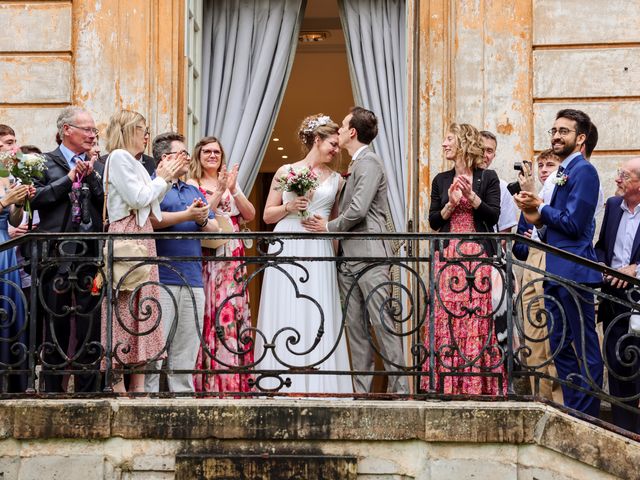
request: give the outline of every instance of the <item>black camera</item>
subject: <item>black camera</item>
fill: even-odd
[[[529,165],[529,169],[530,173],[532,172],[531,165],[532,167],[532,162],[525,160],[521,162],[514,162],[513,169],[524,173],[523,164],[525,163]]]

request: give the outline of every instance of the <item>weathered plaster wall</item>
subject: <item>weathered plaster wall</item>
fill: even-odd
[[[55,120],[61,108],[73,104],[84,106],[92,112],[99,129],[104,130],[111,114],[119,108],[131,108],[145,114],[153,133],[175,128],[181,120],[181,106],[179,100],[182,90],[180,83],[182,72],[182,32],[183,0],[76,0],[71,1],[26,1],[0,3],[0,122],[10,124],[16,131],[19,142],[34,144],[46,150],[54,148]]]
[[[530,1],[432,0],[420,2],[420,76],[421,80],[420,107],[420,189],[421,230],[426,231],[431,180],[439,172],[452,167],[443,160],[440,146],[449,122],[470,123],[481,129],[493,131],[498,137],[498,154],[493,166],[504,178],[510,180],[514,174],[510,170],[513,161],[530,157],[532,147],[531,50],[531,28],[532,6]]]
[[[449,167],[443,160],[440,146],[447,124],[452,121],[467,122],[498,134],[498,151],[494,166],[504,180],[511,181],[516,178],[512,168],[513,161],[530,158],[549,146],[547,131],[552,125],[556,111],[568,107],[584,109],[599,128],[600,140],[592,159],[599,171],[605,196],[613,195],[615,169],[624,159],[640,155],[640,141],[636,133],[640,110],[640,3],[621,0],[596,0],[585,3],[579,0],[494,0],[425,0],[420,2],[419,22],[421,34],[419,44],[419,182],[420,224],[422,232],[427,229],[428,198],[432,176]]]

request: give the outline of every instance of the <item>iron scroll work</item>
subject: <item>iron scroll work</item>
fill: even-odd
[[[559,316],[552,317],[547,306],[556,301],[541,288],[552,281],[565,287],[576,300],[586,298],[597,307],[616,305],[618,313],[603,332],[603,344],[616,344],[615,357],[603,355],[608,376],[632,382],[640,375],[640,334],[630,327],[618,338],[610,338],[617,326],[630,324],[638,303],[640,282],[607,268],[518,235],[508,234],[327,234],[319,235],[254,232],[229,234],[57,234],[35,233],[1,244],[0,250],[8,251],[17,247],[27,256],[0,274],[0,397],[35,396],[95,396],[116,395],[111,388],[123,373],[193,373],[211,376],[245,375],[249,388],[244,391],[206,392],[204,396],[275,396],[284,395],[322,397],[502,398],[521,399],[540,395],[540,386],[548,382],[585,393],[635,412],[633,404],[640,396],[616,397],[604,389],[588,368],[563,379],[548,373],[558,351],[552,349],[547,357],[533,361],[535,347],[549,341],[549,329],[560,329],[563,339],[571,334],[565,305],[556,305]],[[171,296],[166,286],[151,278],[126,295],[127,305],[121,305],[122,291],[111,289],[113,240],[123,238],[201,238],[218,236],[255,241],[245,257],[219,256],[133,258],[130,272],[147,264],[165,265],[183,279],[195,308],[196,301],[183,276],[171,265],[177,262],[234,262],[228,277],[238,288],[221,300],[213,322],[215,349],[202,333],[202,319],[196,319],[204,363],[210,369],[175,371],[157,367],[170,349],[179,318],[164,318],[158,298],[143,295],[149,285]],[[394,273],[367,296],[360,321],[371,324],[371,315],[379,315],[381,329],[401,340],[404,351],[404,364],[388,358],[384,347],[367,328],[376,359],[374,371],[353,371],[350,367],[325,369],[347,335],[347,303],[358,300],[354,287],[374,268],[388,269]],[[234,339],[227,336],[228,326],[220,316],[224,306],[250,291],[255,296],[266,272],[274,272],[293,294],[290,303],[306,301],[316,309],[314,325],[286,315],[293,309],[284,304],[279,314],[284,325],[269,334],[258,324],[258,301],[252,303],[253,320],[249,326],[239,326]],[[284,257],[284,242],[317,239],[398,239],[406,245],[397,257]],[[511,250],[515,242],[525,245],[533,252],[550,253],[629,282],[624,295],[614,295],[596,285],[583,285],[561,278],[514,257]],[[290,391],[295,379],[307,376],[351,376],[373,374],[375,393],[301,392]],[[351,289],[341,293],[339,313],[324,311],[317,291],[308,291],[307,285],[317,285],[313,264],[329,264],[339,276],[352,276]],[[133,339],[149,335],[163,327],[164,344],[144,361],[131,363],[126,360],[135,342],[112,337],[116,325]],[[91,392],[76,392],[68,376],[99,375],[98,389]],[[407,377],[412,389],[407,395],[384,391],[390,375]],[[58,335],[59,326],[68,321],[87,334],[73,341]],[[48,375],[66,377],[64,392],[48,392],[42,379]],[[15,280],[15,272],[23,268],[32,275],[32,288],[23,290]],[[385,298],[377,312],[367,307],[376,294]],[[498,255],[488,256],[487,242],[503,246]],[[11,378],[23,378],[26,388],[17,391]],[[192,392],[182,393],[160,392],[159,396],[193,396]],[[98,271],[105,279],[96,291],[94,279]],[[584,330],[573,337],[573,342],[585,342]],[[127,314],[135,320],[132,327],[120,318]],[[522,271],[528,272],[528,281],[521,285]],[[579,308],[580,324],[585,324]]]

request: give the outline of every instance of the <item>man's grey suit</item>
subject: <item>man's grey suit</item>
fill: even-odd
[[[374,349],[365,311],[374,330],[386,370],[395,372],[405,365],[401,338],[390,332],[396,331],[393,319],[384,306],[391,296],[389,265],[380,265],[366,270],[370,265],[366,262],[346,262],[338,277],[339,285],[344,301],[348,301],[346,323],[351,354],[352,368],[357,371],[374,371]],[[386,213],[388,209],[387,182],[381,159],[368,146],[354,158],[347,181],[340,195],[338,217],[328,223],[327,228],[330,232],[384,233],[388,231],[386,225]],[[390,251],[383,240],[347,239],[340,242],[341,254],[347,257],[387,257]],[[408,393],[407,377],[389,376],[388,392]],[[372,375],[354,375],[354,386],[357,393],[368,393],[371,389]],[[383,320],[380,312],[385,312]],[[365,300],[371,295],[366,305]]]

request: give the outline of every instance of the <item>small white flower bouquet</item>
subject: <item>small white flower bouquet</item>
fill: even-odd
[[[13,176],[16,180],[24,185],[31,185],[34,178],[42,178],[47,167],[46,163],[46,159],[43,155],[34,153],[26,154],[19,152],[0,152],[0,177],[5,177]],[[30,206],[29,199],[27,198],[24,206],[31,219],[32,213]]]

